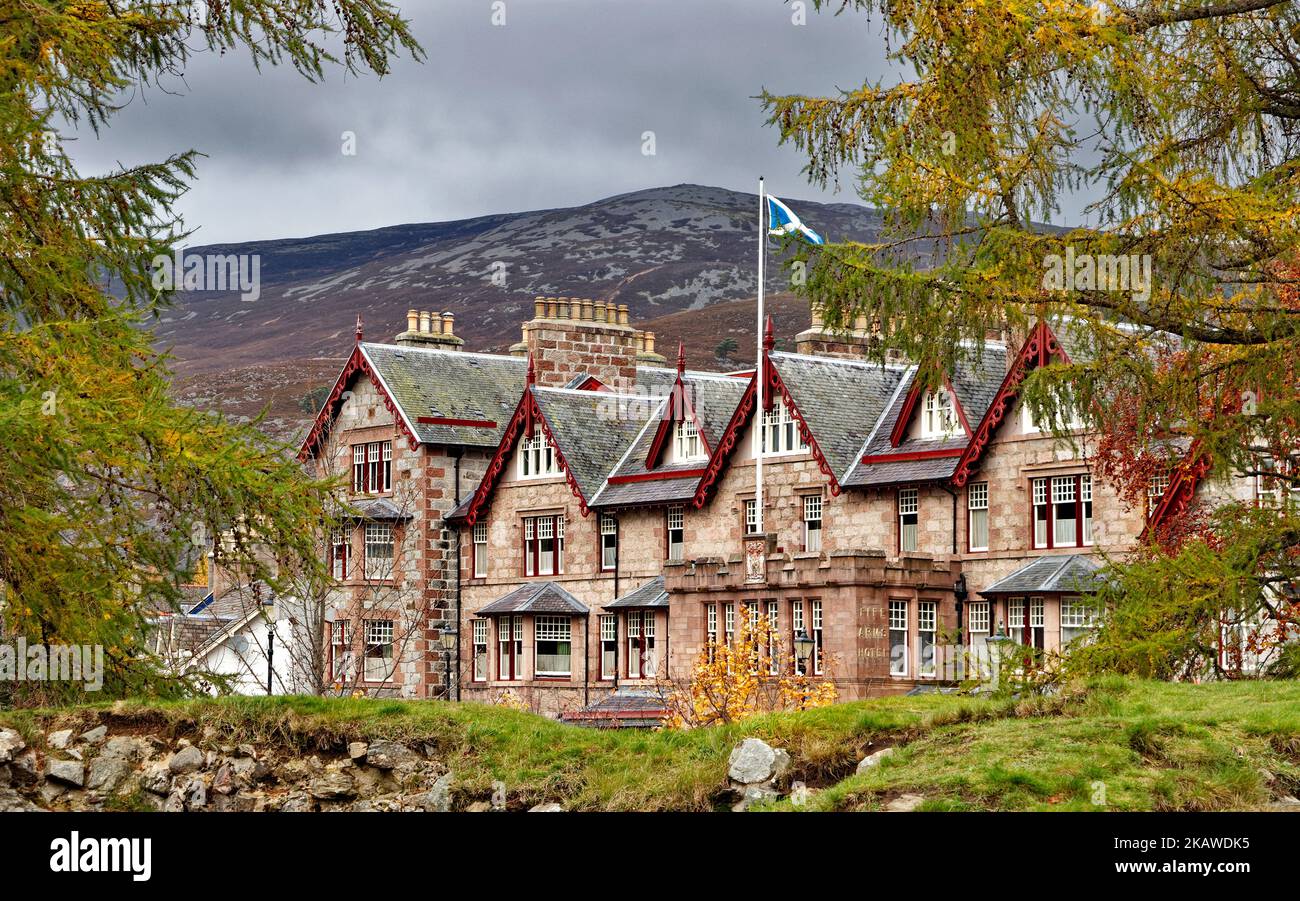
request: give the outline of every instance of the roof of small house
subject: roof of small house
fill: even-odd
[[[1087,592],[1097,589],[1102,583],[1101,566],[1092,556],[1075,554],[1063,556],[1055,555],[1039,557],[978,592],[983,596],[1009,594],[1058,593],[1067,592]]]
[[[512,613],[527,613],[585,615],[589,614],[589,608],[552,580],[524,584],[477,611],[479,616],[491,616]]]
[[[668,593],[665,587],[664,577],[660,575],[652,579],[604,606],[605,610],[618,609],[641,608],[668,608]]]

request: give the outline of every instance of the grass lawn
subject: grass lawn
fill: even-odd
[[[153,704],[127,702],[66,710],[0,712],[0,721],[36,738],[36,729],[101,719],[121,729],[180,735],[215,727],[222,742],[253,742],[290,752],[339,751],[351,740],[380,738],[425,742],[455,773],[455,792],[462,797],[486,798],[500,779],[518,804],[558,801],[571,810],[708,810],[727,805],[727,756],[740,739],[754,735],[789,751],[794,761],[790,776],[813,789],[803,810],[874,810],[902,792],[924,795],[923,809],[1093,809],[1102,782],[1106,809],[1250,809],[1267,805],[1271,793],[1292,794],[1300,787],[1300,682],[1264,682],[1193,686],[1106,679],[1059,698],[1022,703],[933,695],[870,700],[799,713],[766,715],[737,724],[686,732],[600,731],[567,726],[525,713],[483,705],[319,698],[228,698]],[[858,759],[885,745],[896,745],[895,755],[863,776],[853,775]],[[771,807],[795,810],[788,799]]]

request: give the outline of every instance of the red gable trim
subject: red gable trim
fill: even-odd
[[[957,465],[952,479],[954,486],[963,487],[969,479],[995,432],[1010,411],[1019,395],[1020,385],[1032,369],[1045,365],[1054,359],[1067,364],[1071,361],[1057,338],[1045,321],[1040,321],[1030,333],[1004,379],[999,389]]]
[[[497,422],[486,420],[464,419],[441,417],[423,416],[425,417],[417,417],[417,423],[424,425],[435,425],[482,428],[496,428]]]
[[[660,463],[670,434],[677,423],[687,418],[695,423],[700,440],[706,452],[711,455],[712,451],[699,419],[689,399],[682,377],[679,372],[646,457],[645,466],[647,470],[654,470]]]
[[[342,402],[342,396],[358,375],[363,374],[368,376],[383,399],[386,410],[393,415],[397,429],[406,436],[412,451],[419,446],[420,440],[408,426],[404,415],[384,386],[382,378],[377,374],[362,351],[361,346],[357,344],[350,355],[331,392],[318,414],[297,455],[299,461],[304,462],[311,457],[325,439]]]
[[[629,474],[609,477],[608,484],[620,484],[686,478],[696,478],[705,474],[705,468],[685,470],[675,470]]]
[[[1194,499],[1196,487],[1208,472],[1212,464],[1212,460],[1209,454],[1203,452],[1199,439],[1193,443],[1186,456],[1175,469],[1168,486],[1161,500],[1150,516],[1148,523],[1138,540],[1146,540],[1151,530],[1169,519],[1183,514]]]
[[[580,512],[583,517],[588,515],[587,501],[549,426],[533,392],[531,383],[525,387],[525,391],[507,427],[495,454],[474,494],[473,499],[464,517],[465,525],[472,527],[485,509],[519,439],[539,425],[555,453],[567,482],[573,494],[579,501]]]
[[[755,379],[751,379],[750,383],[710,459],[692,502],[696,508],[702,508],[707,501],[709,493],[734,449],[746,424],[752,420],[756,405],[757,383]],[[769,390],[765,392],[765,403],[769,408],[774,405],[777,392],[781,394],[798,424],[800,437],[809,445],[810,451],[820,470],[828,479],[832,496],[839,496],[841,487],[805,419],[773,364],[764,356],[764,372]]]

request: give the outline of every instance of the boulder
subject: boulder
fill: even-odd
[[[902,794],[885,805],[885,810],[889,812],[911,812],[916,810],[925,800],[923,796],[915,794]]]
[[[45,773],[47,778],[79,788],[85,786],[85,765],[79,761],[51,759],[47,760]]]
[[[267,778],[271,773],[270,767],[265,763],[252,757],[242,757],[233,762],[232,767],[235,777],[246,786],[250,786]]]
[[[11,789],[0,788],[0,813],[31,812],[41,812],[41,808]]]
[[[769,782],[780,777],[788,769],[790,761],[788,753],[780,749],[776,749],[758,738],[746,738],[730,754],[728,775],[732,781],[742,786]]]
[[[21,735],[15,730],[0,727],[0,763],[7,763],[13,761],[27,747]]]
[[[61,750],[65,750],[72,741],[73,730],[69,729],[63,729],[50,733],[47,737],[47,743],[50,748]]]
[[[347,749],[350,760],[359,761],[363,760],[367,757],[368,746],[366,742],[357,741],[349,743]]]
[[[318,800],[341,800],[353,798],[356,792],[354,782],[351,776],[346,773],[337,771],[329,771],[318,776],[309,783],[308,794]]]
[[[419,755],[406,746],[399,743],[386,740],[381,740],[372,743],[368,746],[366,754],[366,762],[371,766],[381,769],[393,769],[404,764],[416,764],[420,759]]]
[[[34,749],[29,749],[14,757],[10,770],[14,782],[31,783],[36,782],[40,778],[39,773],[37,756]]]
[[[887,747],[873,753],[863,758],[858,764],[856,770],[856,774],[861,774],[878,765],[887,757],[892,756],[895,752],[895,747]]]
[[[93,760],[89,765],[86,783],[86,787],[94,791],[111,792],[117,789],[133,772],[132,764],[126,759],[119,757],[101,755]]]
[[[451,784],[452,780],[451,774],[446,774],[437,780],[433,784],[427,791],[407,798],[403,808],[410,810],[420,810],[426,812],[449,812],[452,808]]]
[[[204,765],[205,758],[203,753],[191,745],[182,748],[172,755],[168,765],[171,772],[177,775],[186,775],[197,771]]]
[[[769,786],[760,784],[746,786],[740,801],[731,807],[734,812],[743,812],[755,803],[779,800],[780,792]]]
[[[96,745],[101,743],[106,739],[108,730],[106,726],[100,725],[85,732],[79,737],[78,741],[85,744]]]
[[[167,795],[172,789],[172,777],[168,764],[161,762],[157,762],[146,768],[141,775],[141,787],[148,791],[158,795]]]
[[[107,741],[99,753],[99,758],[115,758],[127,761],[136,761],[148,757],[148,745],[140,739],[128,736],[115,736]]]

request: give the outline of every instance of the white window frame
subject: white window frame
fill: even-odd
[[[350,620],[346,619],[341,619],[330,622],[331,660],[331,679],[340,680],[349,677],[352,664],[352,652]]]
[[[719,643],[718,620],[718,608],[716,603],[707,603],[705,607],[706,629],[706,645],[709,660],[712,661],[715,650]]]
[[[824,670],[823,635],[823,609],[821,600],[814,599],[810,602],[812,627],[810,634],[814,643],[812,654],[813,672],[817,675],[822,675]]]
[[[791,600],[791,651],[793,663],[793,670],[796,675],[806,675],[806,668],[799,658],[795,639],[801,632],[805,631],[805,602],[801,599]]]
[[[899,488],[897,494],[898,540],[898,548],[900,553],[915,552],[919,551],[919,488]],[[913,518],[910,523],[906,520],[909,516]],[[907,531],[910,525],[911,532]]]
[[[944,389],[927,392],[923,403],[921,437],[925,439],[949,438],[957,432],[958,424],[955,402],[951,393]]]
[[[968,537],[968,551],[974,552],[989,551],[989,483],[985,481],[969,483],[967,487],[968,511],[967,533]],[[977,541],[977,536],[982,532],[982,541]]]
[[[563,469],[558,454],[541,429],[537,428],[532,438],[525,436],[520,440],[519,447],[517,473],[519,479],[538,479],[549,478],[563,474]]]
[[[802,497],[804,540],[804,552],[809,553],[820,553],[822,549],[824,504],[822,494],[807,494]]]
[[[618,643],[617,614],[601,614],[599,620],[600,638],[601,642],[600,675],[601,680],[609,681],[617,678],[617,649]]]
[[[669,562],[682,562],[684,558],[684,505],[674,505],[668,507],[666,511],[666,532],[667,558]],[[676,540],[673,539],[676,532]]]
[[[754,449],[755,454],[761,453],[764,458],[792,455],[801,455],[809,452],[810,446],[802,437],[799,422],[791,410],[784,397],[780,397],[770,411],[761,411],[760,427],[755,430]]]
[[[781,662],[779,658],[780,649],[779,645],[780,627],[779,611],[780,605],[778,600],[767,600],[765,606],[765,613],[768,630],[768,646],[767,651],[769,658],[769,675],[778,675],[781,671]]]
[[[1170,476],[1168,472],[1154,474],[1148,481],[1146,492],[1147,507],[1146,511],[1148,519],[1152,516],[1166,493],[1170,482]]]
[[[1071,642],[1095,630],[1098,625],[1097,609],[1094,605],[1086,603],[1079,596],[1063,596],[1060,601],[1060,644],[1063,649]],[[1066,637],[1067,630],[1076,633]],[[1031,622],[1034,615],[1031,609]]]
[[[392,524],[368,522],[364,528],[364,575],[367,580],[392,580],[395,570],[395,536]],[[386,548],[386,553],[378,552]]]
[[[487,682],[490,674],[489,632],[490,622],[487,618],[477,618],[472,621],[472,656],[471,660],[472,678],[474,682]]]
[[[479,521],[473,526],[472,535],[472,573],[474,578],[482,578],[487,576],[488,560],[488,529],[486,521]]]
[[[699,461],[707,458],[697,424],[689,418],[685,418],[676,424],[674,439],[675,461],[680,462]]]
[[[937,601],[920,600],[917,606],[917,629],[918,633],[917,654],[917,672],[919,678],[935,678],[938,673],[938,648],[937,641],[938,619]],[[929,635],[929,644],[930,658],[926,659],[927,642],[925,637]]]
[[[742,503],[744,514],[744,535],[750,536],[759,534],[758,529],[757,502],[755,498],[745,498]]]
[[[564,573],[565,518],[563,514],[549,514],[537,516],[523,516],[524,554],[524,576],[529,578],[539,576],[551,576]],[[543,551],[543,542],[550,542],[550,551]]]
[[[618,558],[618,523],[614,514],[602,513],[599,516],[600,563],[601,571],[612,571],[617,568]]]
[[[888,603],[888,627],[889,675],[899,677],[907,677],[909,672],[910,640],[908,620],[908,600],[890,599]],[[901,653],[895,654],[895,634],[901,634]]]
[[[388,619],[363,620],[365,644],[363,668],[364,681],[372,683],[384,683],[390,681],[394,673],[395,661],[395,651],[394,642],[395,630],[393,621]],[[376,670],[372,670],[372,661],[386,661],[384,674],[376,678]],[[381,650],[377,656],[371,653],[376,647]]]
[[[572,617],[565,615],[539,615],[534,616],[534,676],[540,678],[563,678],[572,676],[573,643],[572,634]],[[554,643],[558,645],[568,643],[567,668],[562,670],[542,669],[545,658],[555,658],[555,662],[566,656],[558,653],[546,655],[542,653],[541,645],[543,641]]]

